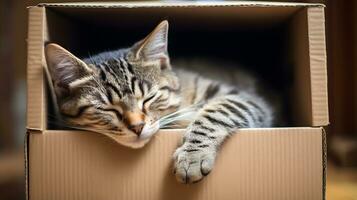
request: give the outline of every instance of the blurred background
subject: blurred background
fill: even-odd
[[[326,23],[328,66],[330,126],[326,128],[328,139],[328,157],[329,163],[328,167],[327,194],[327,199],[357,199],[357,0],[309,0],[299,2],[326,3]],[[25,189],[23,145],[26,128],[25,114],[26,110],[26,48],[27,26],[27,6],[35,5],[41,2],[65,2],[67,1],[4,0],[0,0],[0,128],[0,199],[25,199]]]

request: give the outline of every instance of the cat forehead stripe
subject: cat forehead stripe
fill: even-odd
[[[75,88],[79,86],[84,84],[90,80],[93,80],[94,77],[92,76],[85,76],[87,77],[83,77],[74,81],[70,83],[69,84],[69,88]]]

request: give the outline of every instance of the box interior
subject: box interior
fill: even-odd
[[[278,126],[293,127],[300,126],[305,127],[312,126],[311,118],[312,114],[311,105],[309,66],[309,54],[307,24],[307,7],[241,7],[233,6],[231,7],[149,7],[127,8],[120,7],[110,8],[51,7],[46,8],[47,34],[46,42],[54,42],[61,45],[79,57],[86,57],[102,51],[126,47],[143,38],[161,21],[166,19],[170,22],[169,37],[169,52],[172,62],[182,59],[208,58],[219,61],[234,63],[251,72],[266,83],[283,98],[283,114],[285,123]],[[50,98],[44,99],[48,116],[47,124],[49,129],[56,129],[55,124],[51,124],[53,113]]]

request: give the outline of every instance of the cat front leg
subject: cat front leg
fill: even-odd
[[[239,128],[250,127],[258,127],[262,124],[263,116],[267,114],[263,110],[263,106],[258,103],[251,103],[253,99],[240,98],[240,96],[232,95],[228,95],[228,96],[215,99],[207,103],[199,112],[197,117],[187,128],[183,140],[183,144],[175,151],[174,155],[175,175],[177,180],[182,183],[194,183],[199,181],[210,172],[213,168],[217,153],[224,140],[232,133]]]

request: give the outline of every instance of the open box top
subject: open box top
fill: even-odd
[[[154,23],[169,18],[174,22],[173,27],[178,27],[182,30],[201,31],[208,33],[213,32],[217,29],[226,31],[225,33],[231,32],[236,25],[248,29],[255,29],[259,28],[263,30],[280,23],[285,23],[289,29],[289,36],[288,41],[290,48],[286,56],[290,56],[293,63],[293,73],[292,96],[290,100],[294,120],[298,122],[293,125],[300,127],[323,126],[328,125],[327,86],[326,59],[324,21],[324,6],[320,4],[249,2],[165,2],[101,3],[45,3],[29,8],[28,59],[28,80],[27,129],[43,131],[47,130],[48,96],[46,89],[45,69],[46,63],[44,56],[44,44],[49,41],[54,41],[71,49],[76,53],[82,53],[91,46],[100,46],[102,42],[93,43],[91,36],[102,37],[107,35],[96,36],[100,32],[89,34],[99,28],[87,28],[101,23],[102,28],[118,33],[129,32],[129,35],[144,31]],[[134,140],[132,136],[127,138],[120,137],[124,143]],[[261,42],[272,39],[268,37],[256,41]],[[118,137],[108,134],[113,140]],[[136,144],[140,147],[144,144]]]
[[[294,100],[294,111],[302,126],[323,126],[328,125],[327,86],[325,40],[324,31],[324,6],[320,4],[286,3],[248,2],[175,2],[170,3],[156,2],[114,3],[97,3],[45,3],[29,8],[28,58],[28,76],[27,128],[34,130],[46,130],[46,97],[44,73],[43,66],[46,66],[44,55],[44,43],[50,39],[52,34],[62,34],[62,31],[49,31],[69,18],[82,19],[86,17],[93,21],[110,23],[119,17],[125,17],[123,26],[130,26],[132,20],[136,22],[142,21],[143,25],[148,20],[161,18],[168,16],[177,19],[177,23],[192,25],[200,18],[200,27],[208,31],[216,26],[228,28],[233,21],[244,21],[249,24],[272,24],[290,19],[291,38],[293,57],[296,66],[294,70],[294,86],[296,90]],[[63,41],[69,44],[73,43],[73,37],[63,32]],[[63,19],[53,20],[53,12],[67,16]],[[216,20],[201,20],[202,19],[213,19],[212,15]],[[193,19],[188,22],[187,18]]]

